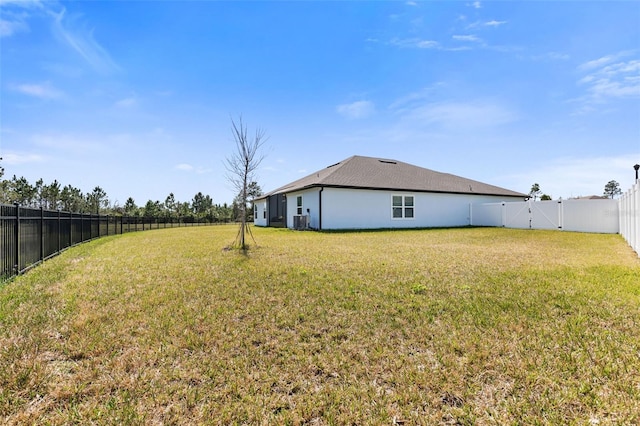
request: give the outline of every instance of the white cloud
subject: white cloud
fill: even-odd
[[[453,52],[458,51],[467,51],[472,49],[472,46],[468,45],[450,47],[435,40],[431,40],[416,38],[393,38],[388,43],[389,45],[396,46],[401,48],[428,49]],[[479,43],[475,47],[502,52],[512,52],[520,50],[522,49],[518,47],[493,45],[489,45],[482,39],[475,35],[453,35],[451,39],[459,41]]]
[[[436,49],[440,48],[440,44],[436,41],[432,40],[426,40],[417,38],[413,38],[403,39],[393,38],[388,44],[396,46],[403,48],[408,48],[431,49]]]
[[[543,164],[536,164],[535,167],[520,174],[502,177],[500,181],[509,182],[514,187],[526,192],[534,182],[539,183],[542,191],[556,199],[561,197],[564,199],[581,196],[602,195],[605,184],[611,180],[616,180],[623,191],[629,190],[635,178],[633,167],[640,159],[640,152],[637,152],[618,156],[590,157],[585,158],[575,157],[569,157],[557,158],[551,161],[547,161]]]
[[[57,89],[52,86],[48,83],[34,84],[19,84],[11,86],[13,90],[21,93],[26,95],[42,99],[54,99],[62,97],[63,93]]]
[[[68,16],[64,7],[60,8],[59,3],[54,1],[30,0],[0,0],[1,13],[0,26],[0,37],[7,37],[21,31],[29,31],[28,20],[36,16],[46,16],[53,19],[52,29],[56,37],[75,51],[93,68],[99,72],[109,74],[120,70],[119,66],[115,63],[103,46],[95,40],[93,28],[87,29],[83,23],[79,23],[79,16]]]
[[[44,161],[45,159],[42,155],[29,153],[4,153],[2,156],[4,162],[8,165],[16,165],[34,163],[39,163]]]
[[[369,116],[374,113],[375,109],[373,103],[369,101],[358,101],[348,104],[339,105],[336,109],[338,113],[345,117],[349,119],[358,119],[365,118]]]
[[[442,82],[438,82],[432,85],[403,96],[393,102],[388,108],[395,111],[397,113],[401,113],[401,112],[427,102],[434,97],[435,90],[446,85]]]
[[[439,43],[437,41],[427,40],[420,40],[416,42],[415,46],[421,49],[430,49],[439,47]]]
[[[79,135],[59,134],[35,134],[31,137],[31,141],[37,146],[47,148],[52,148],[58,150],[74,153],[80,152],[85,153],[89,151],[100,151],[106,144],[97,141],[92,137]]]
[[[194,167],[192,165],[184,163],[182,163],[175,166],[175,169],[185,171],[193,171],[194,169]]]
[[[32,8],[42,8],[42,0],[0,0],[0,6],[16,6],[27,9]]]
[[[507,24],[507,21],[502,21],[493,20],[485,22],[484,23],[483,25],[486,26],[497,27],[502,25]]]
[[[17,33],[30,31],[30,27],[27,23],[30,17],[30,13],[31,11],[44,8],[40,0],[0,0],[0,38],[12,36]]]
[[[514,121],[518,119],[518,114],[496,102],[481,100],[466,102],[449,102],[429,103],[422,105],[412,107],[401,112],[403,120],[430,126],[439,126],[451,129],[488,128],[503,125]]]
[[[489,20],[491,21],[476,21],[467,25],[466,29],[481,29],[484,27],[491,27],[496,28],[500,26],[504,25],[508,23],[508,21]]]
[[[610,102],[616,99],[640,97],[640,59],[634,59],[624,62],[615,62],[624,56],[628,56],[629,52],[622,52],[617,54],[605,56],[579,65],[578,70],[587,73],[578,80],[577,85],[585,88],[586,93],[582,96],[571,101],[579,104],[578,113],[586,113],[596,110],[595,105]]]
[[[480,9],[482,6],[480,1],[474,1],[471,5],[472,7],[476,9]]]
[[[135,107],[138,103],[137,98],[132,96],[132,97],[125,98],[120,100],[115,103],[115,106],[119,108],[130,108]]]
[[[178,170],[191,173],[192,172],[198,174],[205,174],[210,173],[214,170],[210,168],[198,167],[196,167],[190,164],[184,163],[182,163],[175,166],[175,169]]]
[[[619,60],[626,57],[632,56],[638,52],[631,50],[627,50],[608,55],[592,60],[586,62],[578,66],[578,70],[585,72],[594,69],[600,68],[606,65]]]
[[[29,32],[29,27],[26,23],[23,18],[17,17],[12,17],[9,19],[0,18],[0,37],[7,37],[11,36],[16,33],[21,32]]]
[[[54,20],[53,30],[56,35],[80,55],[91,66],[97,71],[101,73],[108,74],[119,71],[120,67],[113,61],[109,54],[94,38],[94,30],[81,27],[77,29],[76,25],[78,18],[77,16],[67,17],[64,7],[61,12],[57,13],[49,11]]]
[[[476,36],[474,35],[453,35],[452,37],[454,40],[470,42],[481,42],[482,40]]]
[[[569,55],[565,53],[555,52],[551,51],[553,52],[548,52],[543,54],[530,56],[529,59],[536,61],[561,60],[566,60],[570,59],[570,55]]]

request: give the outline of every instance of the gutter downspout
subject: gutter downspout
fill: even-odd
[[[321,187],[319,191],[319,215],[318,230],[322,230],[322,193],[324,189],[324,187]]]

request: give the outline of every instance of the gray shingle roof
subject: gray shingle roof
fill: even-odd
[[[439,172],[395,160],[358,156],[352,156],[340,162],[276,189],[266,194],[261,198],[281,193],[288,193],[312,187],[334,187],[425,192],[451,193],[485,195],[495,195],[525,197],[525,194],[457,176]]]

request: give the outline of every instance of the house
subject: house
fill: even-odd
[[[466,226],[470,224],[472,204],[521,201],[527,198],[525,194],[450,174],[438,172],[395,160],[358,156],[353,156],[272,191],[254,201],[254,224],[258,226],[290,227],[295,229],[308,228],[320,230],[445,227]]]
[[[581,199],[579,200],[585,199],[590,200],[605,199],[610,199],[610,197],[606,196],[590,195],[592,196],[581,196],[570,198],[573,199]]]

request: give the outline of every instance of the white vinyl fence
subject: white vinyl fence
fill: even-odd
[[[480,204],[474,204],[471,208],[471,225],[478,226],[493,226],[513,228],[565,230],[568,231],[603,233],[618,233],[620,229],[620,218],[618,200],[608,199],[587,200],[575,199],[576,200],[511,202]]]
[[[620,233],[627,242],[636,252],[640,257],[640,183],[635,183],[632,188],[623,194],[619,201],[619,211]]]
[[[532,229],[551,229],[581,232],[604,233],[619,233],[640,257],[640,181],[634,185],[617,200],[611,199],[578,199],[554,201],[541,201],[509,202],[481,204],[471,204],[470,224],[474,226],[487,226]]]

